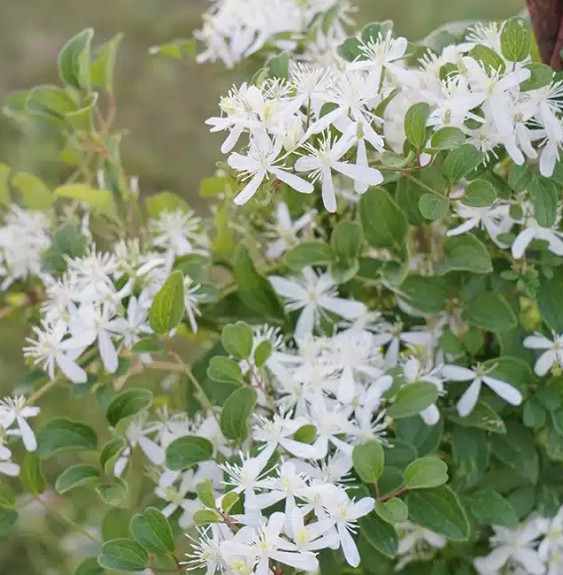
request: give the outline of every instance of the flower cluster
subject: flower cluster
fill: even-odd
[[[8,445],[10,440],[14,438],[20,438],[22,441],[27,451],[35,451],[37,447],[37,441],[34,433],[27,421],[28,418],[36,417],[40,411],[39,407],[26,404],[26,398],[22,396],[11,398],[10,396],[0,400],[0,473],[9,476],[17,476],[20,472],[20,466],[12,461],[12,452]]]
[[[434,135],[445,129],[455,129],[461,140],[480,149],[487,160],[507,154],[516,165],[539,158],[541,175],[551,176],[563,145],[562,110],[563,84],[552,79],[550,71],[540,84],[532,75],[531,58],[527,56],[516,61],[504,56],[500,46],[504,28],[495,24],[488,27],[478,26],[471,29],[460,43],[446,46],[439,53],[429,50],[413,65],[406,38],[393,36],[392,31],[382,25],[368,26],[360,37],[348,39],[340,48],[341,58],[332,64],[302,64],[296,59],[290,62],[288,79],[270,78],[256,86],[245,84],[232,90],[220,103],[222,116],[207,120],[213,130],[229,132],[221,151],[230,154],[228,162],[241,180],[250,180],[234,201],[245,204],[267,180],[279,180],[301,193],[313,193],[313,183],[320,181],[324,206],[331,212],[337,209],[335,176],[351,180],[355,191],[361,194],[371,186],[382,184],[384,177],[378,167],[386,168],[382,152],[402,152],[410,127],[404,124],[410,121],[408,112],[415,105],[426,104],[428,111],[423,120],[428,132],[418,151],[418,166],[431,165],[438,151],[432,143]],[[243,135],[247,136],[242,153],[232,151]]]
[[[153,332],[148,324],[148,313],[154,297],[170,274],[177,257],[193,254],[205,254],[206,239],[202,232],[200,220],[190,211],[164,211],[148,222],[152,234],[149,246],[143,251],[138,241],[118,242],[110,252],[98,251],[94,245],[81,257],[66,257],[66,270],[61,274],[37,273],[44,286],[44,298],[41,306],[42,326],[33,328],[35,338],[30,338],[23,353],[46,371],[52,380],[58,367],[73,383],[87,383],[87,373],[79,364],[87,350],[96,346],[106,372],[113,374],[118,368],[120,349],[130,350],[141,338]],[[192,331],[197,332],[198,304],[201,286],[186,275],[184,279],[185,295],[184,300]],[[39,263],[41,253],[35,255]]]
[[[563,506],[553,517],[549,518],[542,517],[537,514],[531,515],[514,529],[506,527],[494,527],[494,534],[490,539],[490,544],[493,549],[488,556],[476,558],[474,562],[475,567],[481,575],[499,575],[505,567],[516,575],[556,575],[561,572],[563,564]]]
[[[275,0],[267,3],[256,0],[214,0],[213,5],[203,17],[203,27],[195,33],[195,37],[204,44],[204,50],[197,56],[200,62],[220,60],[230,68],[269,45],[280,50],[294,50],[298,44],[305,42],[312,53],[323,53],[335,48],[346,36],[346,29],[351,23],[352,5],[346,0],[310,0],[306,2],[295,0]]]

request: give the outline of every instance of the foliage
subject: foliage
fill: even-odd
[[[93,30],[86,29],[67,41],[58,58],[61,86],[35,86],[6,107],[11,117],[22,124],[34,117],[58,129],[69,177],[53,189],[37,175],[0,167],[2,222],[0,228],[1,286],[8,316],[33,324],[24,352],[30,367],[30,377],[0,404],[0,472],[9,477],[0,490],[0,535],[17,529],[19,511],[33,501],[89,538],[97,547],[77,565],[76,574],[116,572],[182,572],[186,567],[229,573],[348,572],[349,567],[372,573],[499,573],[505,564],[531,574],[556,569],[562,555],[563,325],[559,298],[563,244],[560,228],[563,87],[556,74],[533,59],[533,35],[525,19],[469,28],[429,51],[394,35],[390,22],[374,23],[350,37],[349,4],[286,0],[282,11],[271,13],[272,30],[249,32],[250,20],[233,18],[226,0],[216,4],[198,35],[201,60],[221,60],[230,67],[251,54],[264,62],[253,78],[220,100],[221,115],[207,120],[213,131],[228,131],[221,151],[229,157],[201,187],[202,195],[215,201],[214,217],[203,220],[177,195],[165,191],[141,203],[137,179],[128,177],[120,155],[121,133],[115,129],[114,67],[121,36],[95,48]],[[62,413],[33,430],[29,422],[56,393],[76,398],[104,415],[107,426],[97,430]],[[175,59],[194,53],[197,42],[176,41],[151,51]],[[80,496],[84,516],[75,520],[51,506]],[[141,485],[130,480],[141,472],[146,476]],[[255,10],[275,10],[260,1]]]

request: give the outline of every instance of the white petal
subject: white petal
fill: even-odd
[[[156,465],[163,465],[165,461],[165,453],[164,449],[153,441],[146,437],[141,436],[138,442],[140,447],[149,460]]]
[[[459,400],[456,407],[458,412],[461,417],[465,417],[469,415],[473,410],[478,400],[481,388],[481,380],[479,379],[475,379]]]
[[[525,338],[523,342],[524,347],[531,349],[549,349],[553,347],[553,342],[546,337],[541,335],[533,335]]]
[[[269,276],[269,280],[275,291],[283,297],[297,301],[303,301],[307,299],[307,293],[301,284],[280,276]]]
[[[338,526],[338,531],[340,538],[341,545],[346,561],[349,565],[353,567],[357,567],[360,563],[360,556],[356,545],[352,537],[345,527]]]
[[[420,415],[424,421],[426,425],[431,426],[436,425],[440,419],[440,413],[436,405],[432,404],[420,413]]]
[[[332,213],[336,212],[337,208],[336,198],[333,180],[331,171],[328,169],[323,173],[322,184],[322,193],[323,203],[327,211]]]
[[[343,162],[335,162],[331,165],[335,170],[349,177],[355,181],[359,181],[369,185],[376,186],[382,183],[384,178],[379,170],[365,166],[355,164],[351,164]]]
[[[312,193],[314,190],[313,184],[295,175],[285,171],[278,168],[273,167],[270,168],[270,172],[293,189],[301,193],[308,194]]]
[[[535,234],[535,229],[531,228],[526,228],[517,236],[513,243],[512,248],[512,256],[516,259],[521,259],[523,256],[528,246],[534,238]]]
[[[553,350],[548,350],[541,355],[538,359],[535,365],[534,370],[537,375],[541,377],[546,375],[554,364],[555,364],[557,359],[556,354]]]
[[[26,420],[22,416],[17,418],[19,428],[21,432],[22,439],[26,450],[31,452],[36,450],[37,446],[37,442],[34,433],[29,425]]]
[[[241,192],[237,195],[234,201],[236,205],[243,205],[249,201],[254,195],[266,176],[266,172],[262,170],[257,173]]]
[[[98,336],[98,345],[101,358],[105,368],[108,373],[115,373],[118,366],[118,356],[115,348],[109,336],[104,332],[100,332]]]
[[[508,383],[502,381],[485,375],[483,378],[484,383],[495,392],[498,396],[502,398],[507,402],[513,405],[520,405],[523,399],[520,391]]]
[[[56,354],[56,362],[59,367],[66,377],[70,379],[73,383],[78,384],[87,383],[87,375],[86,371],[82,369],[79,365],[70,359],[67,355],[63,353]]]
[[[476,375],[474,371],[470,369],[464,367],[453,365],[447,365],[442,369],[441,373],[443,377],[450,381],[466,381],[474,379]]]
[[[538,555],[537,551],[524,547],[516,550],[514,554],[515,558],[521,563],[529,575],[542,575],[545,571],[545,566]]]
[[[303,309],[297,323],[295,331],[295,339],[306,339],[312,335],[315,326],[316,320],[316,306],[313,304],[307,304]]]
[[[346,319],[351,320],[356,319],[367,312],[367,307],[361,302],[336,297],[322,296],[318,300],[318,305]]]

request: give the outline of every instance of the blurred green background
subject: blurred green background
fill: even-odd
[[[210,4],[204,0],[0,0],[0,104],[11,92],[44,83],[57,83],[57,54],[67,39],[86,26],[96,30],[95,43],[105,41],[120,31],[124,33],[117,70],[118,126],[127,130],[123,145],[125,164],[130,175],[139,175],[142,192],[148,193],[167,189],[181,194],[199,208],[203,207],[196,197],[200,178],[211,174],[220,155],[221,136],[210,135],[203,121],[217,112],[218,97],[241,77],[241,72],[226,71],[221,65],[199,66],[193,62],[176,62],[148,55],[148,47],[182,37],[189,37],[200,22],[201,14]],[[360,9],[356,19],[361,25],[374,20],[394,19],[397,32],[414,40],[422,38],[444,22],[471,19],[501,19],[515,14],[524,8],[524,0],[356,0]],[[0,575],[65,575],[73,571],[55,549],[61,545],[70,550],[85,543],[70,536],[62,537],[61,525],[47,525],[45,514],[32,504],[27,507],[27,531],[0,543]],[[52,182],[60,168],[54,148],[36,132],[21,134],[9,119],[0,116],[0,162],[8,163],[15,169],[31,171]],[[5,318],[0,328],[0,395],[10,392],[23,374],[21,348],[25,334],[20,322]],[[80,409],[89,414],[87,406],[82,402]]]

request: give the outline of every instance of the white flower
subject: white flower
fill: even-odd
[[[286,202],[280,202],[276,208],[276,221],[268,235],[274,238],[267,248],[266,255],[269,259],[276,259],[283,255],[291,246],[297,243],[297,234],[303,229],[310,225],[317,212],[313,210],[307,212],[295,221],[292,221]]]
[[[340,161],[350,147],[350,138],[345,136],[333,142],[330,135],[326,135],[316,147],[308,143],[304,146],[311,155],[300,157],[294,165],[297,172],[309,172],[314,181],[321,180],[323,205],[330,212],[335,212],[337,208],[335,189],[333,178],[333,170],[342,174],[361,184],[377,186],[384,180],[380,171],[360,163],[356,164]]]
[[[409,563],[416,560],[427,548],[436,549],[441,549],[446,546],[447,540],[442,536],[434,532],[413,523],[407,521],[396,524],[396,527],[400,537],[399,541],[398,554],[400,558],[397,564],[397,570],[401,570]]]
[[[483,383],[489,387],[494,393],[512,405],[519,405],[522,401],[522,395],[519,390],[514,387],[510,384],[487,375],[488,371],[494,370],[494,366],[488,370],[481,366],[477,366],[475,370],[455,365],[446,365],[442,370],[442,375],[446,380],[455,381],[468,381],[472,380],[471,384],[461,397],[457,405],[457,409],[460,416],[465,417],[469,415],[473,410],[478,400],[481,389]]]
[[[545,567],[535,548],[536,540],[540,534],[540,530],[536,522],[528,522],[514,530],[503,527],[494,527],[495,534],[491,539],[491,543],[494,548],[490,554],[484,557],[479,557],[474,560],[475,567],[485,575],[496,572],[509,562],[513,561],[522,566],[528,575],[544,575]]]
[[[79,337],[83,338],[91,344],[97,341],[99,352],[105,369],[110,373],[115,373],[118,366],[118,356],[116,348],[111,338],[119,334],[122,327],[122,323],[118,317],[117,319],[111,305],[104,305],[97,307],[93,305],[84,304],[80,306],[77,315],[71,319],[70,327],[70,331],[73,337]]]
[[[375,502],[374,498],[366,497],[356,502],[349,499],[344,491],[340,497],[331,498],[327,500],[325,508],[329,518],[335,522],[335,528],[338,535],[339,543],[348,564],[353,567],[357,567],[360,563],[360,556],[356,545],[352,537],[351,533],[355,533],[357,520],[362,517],[368,514],[373,510]]]
[[[523,343],[524,347],[531,349],[545,350],[536,361],[534,369],[535,373],[540,377],[546,375],[554,365],[558,365],[563,369],[563,334],[558,336],[554,332],[553,337],[553,341],[540,334],[526,337]]]
[[[38,415],[40,411],[39,407],[26,405],[26,398],[22,396],[12,398],[8,397],[0,401],[0,426],[6,429],[16,423],[23,441],[25,448],[29,451],[35,451],[37,447],[37,442],[33,431],[27,422],[27,418],[34,417]]]
[[[303,271],[302,280],[294,280],[278,276],[270,276],[269,280],[276,291],[283,297],[289,300],[286,306],[287,311],[303,310],[298,320],[295,332],[295,338],[304,338],[311,335],[319,319],[321,310],[327,310],[351,321],[366,312],[366,307],[363,303],[337,297],[337,285],[328,273],[317,275],[311,268],[307,268]]]
[[[186,210],[179,209],[172,211],[164,210],[159,213],[158,218],[149,219],[149,225],[153,238],[153,245],[167,252],[172,258],[194,253],[206,254],[206,251],[201,247],[205,240],[201,233],[202,225],[201,219],[191,210]]]
[[[509,210],[510,206],[503,203],[481,208],[477,207],[466,206],[460,203],[455,203],[455,209],[456,215],[466,221],[456,227],[448,230],[447,236],[456,236],[467,232],[475,228],[484,228],[487,232],[492,240],[498,245],[503,246],[498,240],[498,236],[509,232],[514,223],[510,216]]]
[[[535,218],[530,217],[526,221],[526,225],[522,231],[517,236],[512,245],[512,254],[515,259],[521,259],[532,240],[545,240],[548,244],[548,250],[559,256],[563,256],[563,233],[558,230],[557,224],[550,228],[542,227]]]
[[[297,191],[306,194],[312,193],[314,188],[311,183],[289,172],[282,166],[276,166],[275,163],[278,159],[282,146],[282,142],[280,138],[273,144],[268,141],[267,145],[259,147],[253,142],[246,156],[234,152],[227,160],[230,166],[243,174],[243,178],[251,180],[236,197],[234,202],[238,205],[242,205],[248,202],[254,195],[267,176],[271,174]]]
[[[89,344],[87,338],[82,337],[72,337],[65,339],[67,332],[67,325],[61,320],[53,324],[43,324],[41,329],[35,326],[33,330],[37,338],[36,340],[27,338],[28,346],[24,347],[24,355],[33,359],[34,364],[41,364],[51,379],[55,378],[55,367],[58,366],[64,374],[74,383],[87,383],[87,374],[75,361]]]
[[[244,527],[238,531],[232,539],[221,543],[220,548],[223,555],[229,557],[243,556],[257,563],[254,573],[258,575],[270,575],[270,570],[269,566],[270,560],[277,561],[301,571],[316,571],[318,567],[318,562],[314,554],[309,551],[299,551],[295,545],[279,536],[286,521],[285,513],[273,513],[267,523],[262,523],[258,528]]]

